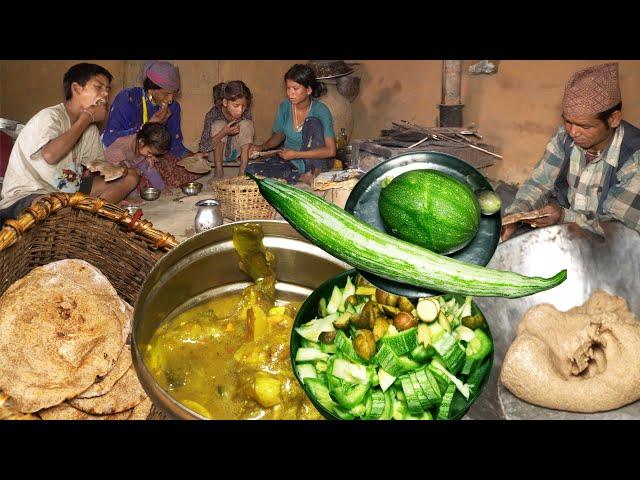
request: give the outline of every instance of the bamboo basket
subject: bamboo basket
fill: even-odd
[[[26,208],[18,218],[7,220],[0,231],[0,296],[12,284],[36,267],[64,259],[81,259],[97,267],[107,277],[122,299],[134,306],[145,279],[151,269],[163,254],[179,244],[173,235],[151,228],[153,223],[130,216],[126,210],[97,198],[89,197],[79,192],[74,194],[54,193],[38,201],[34,206]],[[13,410],[10,398],[0,392],[0,419],[36,418]],[[154,405],[148,418],[164,418]]]
[[[274,219],[276,215],[276,211],[262,196],[256,183],[252,180],[242,177],[236,177],[234,178],[229,178],[214,180],[212,184],[215,196],[220,202],[223,217],[227,218],[233,221],[265,219]]]

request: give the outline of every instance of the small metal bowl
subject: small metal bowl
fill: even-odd
[[[129,215],[133,216],[139,209],[140,211],[140,206],[134,205],[129,205],[125,207],[124,208],[128,211]]]
[[[146,188],[141,190],[140,195],[144,200],[151,201],[158,199],[160,196],[161,191],[159,189],[152,187],[148,187]]]
[[[181,184],[181,189],[184,194],[189,196],[193,195],[197,195],[202,189],[203,188],[203,184],[198,182],[189,182],[182,185]]]

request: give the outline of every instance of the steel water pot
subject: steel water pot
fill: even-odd
[[[222,225],[223,221],[222,213],[221,213],[219,201],[212,199],[205,199],[197,202],[196,205],[198,208],[195,218],[194,224],[196,233],[211,229]]]

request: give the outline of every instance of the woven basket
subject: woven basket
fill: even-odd
[[[222,216],[233,221],[265,219],[274,219],[276,215],[276,211],[262,196],[256,183],[244,177],[235,177],[216,180],[212,183],[215,197],[221,202]]]
[[[0,296],[4,293],[10,285],[30,272],[33,268],[64,259],[81,259],[97,267],[109,280],[121,298],[134,306],[143,283],[150,270],[165,252],[179,244],[172,235],[153,229],[150,222],[130,216],[126,210],[100,199],[92,198],[82,194],[53,193],[37,202],[33,207],[29,207],[16,219],[6,221],[0,232]],[[0,418],[24,418],[25,416],[11,409],[11,402],[0,394]],[[154,405],[149,418],[162,418]]]

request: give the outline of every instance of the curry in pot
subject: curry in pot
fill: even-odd
[[[193,411],[207,418],[218,419],[318,419],[322,418],[300,387],[291,369],[289,341],[292,325],[300,304],[280,301],[276,296],[273,254],[264,247],[261,227],[256,224],[245,224],[234,228],[233,242],[240,259],[240,268],[255,281],[240,293],[213,299],[190,309],[165,322],[154,334],[144,354],[145,362],[158,383],[178,401]]]

